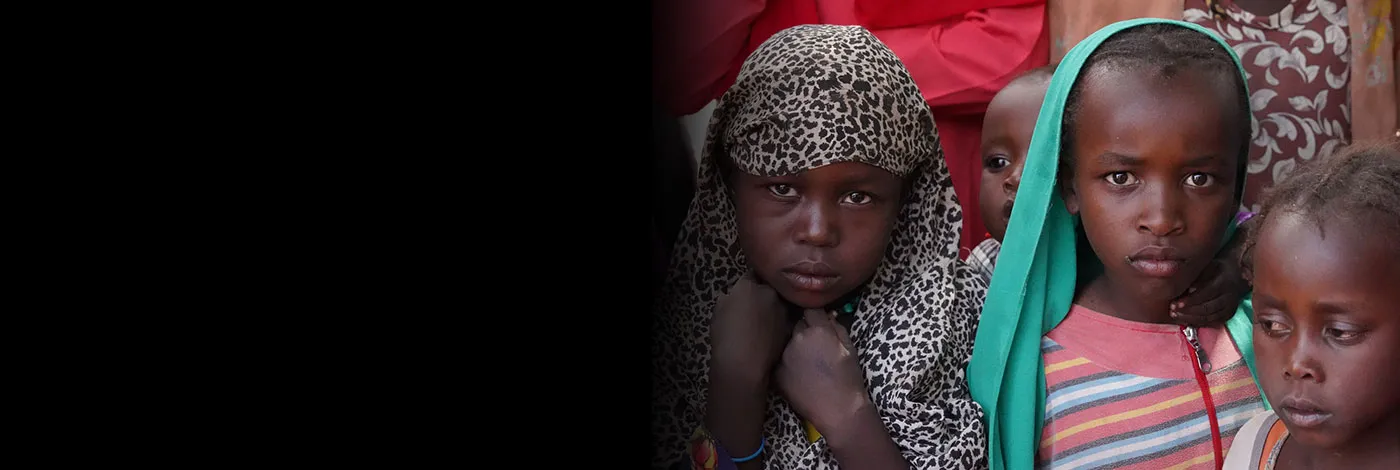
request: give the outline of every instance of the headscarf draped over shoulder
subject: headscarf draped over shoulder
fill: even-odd
[[[850,333],[871,396],[894,440],[915,469],[965,469],[985,467],[985,435],[979,407],[971,399],[964,379],[978,312],[986,289],[982,279],[958,260],[958,236],[962,218],[929,108],[902,62],[870,32],[858,26],[802,25],[774,34],[747,59],[735,84],[723,95],[709,125],[696,195],[680,233],[657,310],[653,349],[655,466],[661,467],[684,458],[687,440],[703,419],[709,355],[708,326],[717,300],[749,269],[737,242],[735,210],[715,159],[730,158],[738,170],[759,175],[790,174],[840,162],[864,162],[904,178],[910,185],[881,265],[861,294]],[[835,468],[836,463],[824,439],[809,444],[800,419],[780,396],[770,396],[765,427],[767,468]]]
[[[1239,74],[1244,75],[1238,56],[1220,37],[1195,24],[1174,20],[1143,18],[1118,22],[1105,27],[1074,46],[1057,66],[1038,116],[1017,195],[1016,210],[1012,213],[976,335],[976,345],[969,371],[969,387],[989,420],[989,463],[991,470],[1032,469],[1043,425],[1046,384],[1040,339],[1065,318],[1072,304],[1080,259],[1076,253],[1078,218],[1068,212],[1056,184],[1060,155],[1064,112],[1069,92],[1091,54],[1112,35],[1137,26],[1160,23],[1191,29],[1214,38],[1234,60]],[[1249,367],[1253,371],[1251,303],[1248,295],[1226,326]],[[1097,258],[1085,257],[1088,269],[1102,269]],[[1236,185],[1243,188],[1245,171],[1238,171]],[[1232,236],[1237,224],[1232,222],[1226,231],[1226,241]]]

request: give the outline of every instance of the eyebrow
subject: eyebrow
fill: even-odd
[[[880,175],[874,174],[862,174],[860,175],[851,175],[845,176],[839,180],[842,184],[857,185],[871,185],[876,184],[881,180]]]
[[[1120,154],[1112,152],[1105,152],[1097,157],[1100,164],[1106,166],[1136,166],[1142,163],[1142,159],[1138,157]]]
[[[1205,166],[1212,163],[1215,163],[1220,160],[1218,155],[1211,154],[1209,155],[1200,156],[1186,162],[1186,166]]]
[[[1252,296],[1254,305],[1255,304],[1265,303],[1270,304],[1277,304],[1282,303],[1276,299],[1260,292],[1254,291]]]
[[[1355,312],[1359,310],[1358,302],[1344,300],[1334,301],[1323,300],[1315,302],[1314,307],[1318,312],[1324,315],[1337,315]]]
[[[1100,164],[1106,166],[1137,166],[1143,164],[1143,159],[1140,157],[1121,154],[1110,152],[1105,152],[1097,157]],[[1215,163],[1220,160],[1219,156],[1212,154],[1196,157],[1186,162],[1184,166],[1205,166],[1209,164]]]

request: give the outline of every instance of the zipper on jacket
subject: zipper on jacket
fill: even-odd
[[[1223,454],[1222,441],[1214,403],[1206,373],[1211,370],[1211,366],[1200,344],[1196,328],[1182,325],[1181,330],[1188,345],[1188,352],[1191,357],[1195,377],[1202,394],[1209,424],[1216,469],[1220,469],[1223,464]]]
[[[1212,366],[1199,342],[1197,331],[1195,327],[1184,326],[1182,330],[1188,344],[1194,353],[1195,360],[1201,372],[1208,373],[1212,370]]]

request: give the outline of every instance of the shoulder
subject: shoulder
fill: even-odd
[[[1263,456],[1264,449],[1268,446],[1272,436],[1277,441],[1278,430],[1274,429],[1279,422],[1277,415],[1271,409],[1260,412],[1250,419],[1235,435],[1221,470],[1244,469],[1254,469]]]
[[[988,278],[993,271],[1000,249],[1001,244],[996,239],[988,238],[979,244],[971,251],[966,260],[967,264],[979,271],[985,273]]]

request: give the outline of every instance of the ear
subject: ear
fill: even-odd
[[[1066,181],[1062,179],[1060,185],[1061,194],[1068,212],[1072,215],[1078,215],[1081,207],[1079,199],[1071,181]],[[1063,171],[1061,174],[1064,175]]]

